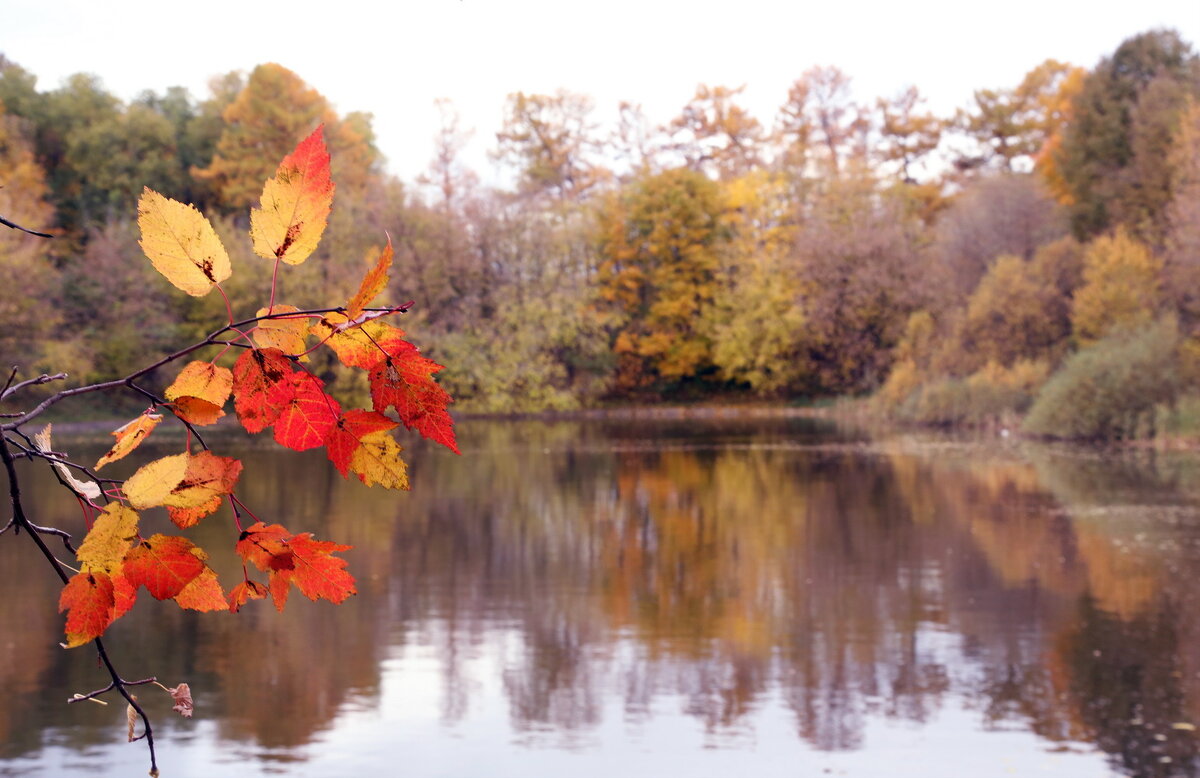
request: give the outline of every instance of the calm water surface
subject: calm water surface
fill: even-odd
[[[147,687],[140,695],[155,719],[163,776],[598,776],[1010,776],[1183,776],[1200,772],[1194,724],[1200,723],[1200,461],[1195,455],[1119,454],[1000,441],[901,436],[871,439],[807,420],[750,422],[468,422],[461,425],[462,457],[416,443],[409,449],[414,490],[400,496],[343,481],[323,458],[227,443],[219,451],[247,459],[240,494],[261,518],[356,546],[347,554],[361,593],[339,608],[293,596],[284,615],[260,601],[238,614],[194,614],[145,598],[105,639],[125,676],[189,682],[197,700],[194,720],[178,719],[166,694]],[[22,537],[0,536],[0,776],[135,776],[148,769],[144,744],[126,744],[122,705],[64,704],[66,697],[104,685],[90,648],[62,651],[57,581]],[[80,531],[78,511],[43,468],[27,468],[26,491],[38,520]],[[237,537],[222,512],[197,527],[197,542],[216,550]],[[213,555],[225,582],[240,574],[233,556]]]

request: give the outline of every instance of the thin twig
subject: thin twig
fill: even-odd
[[[0,395],[0,400],[4,399],[27,386],[47,383],[56,380],[63,380],[68,378],[68,374],[64,372],[60,372],[52,375],[44,374],[34,378],[26,380],[10,386],[6,385],[6,389]],[[14,375],[16,369],[14,366]]]

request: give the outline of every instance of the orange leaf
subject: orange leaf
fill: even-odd
[[[305,340],[308,328],[306,317],[265,319],[258,322],[253,338],[260,348],[276,348],[287,355],[302,355],[306,350]],[[257,310],[256,317],[299,312],[299,309],[293,306],[279,304],[272,307]],[[299,361],[307,361],[307,356],[301,356]]]
[[[138,223],[141,233],[140,245],[154,267],[176,287],[193,296],[204,296],[215,285],[231,275],[230,260],[211,224],[196,208],[165,197],[146,187],[138,203]]]
[[[217,579],[216,573],[209,568],[205,567],[200,574],[184,587],[182,591],[173,598],[181,608],[205,612],[227,609],[224,592]]]
[[[251,233],[254,251],[261,257],[280,260],[293,265],[301,263],[315,250],[325,229],[333,198],[334,185],[330,177],[330,157],[323,141],[323,124],[297,145],[296,149],[282,161],[274,177],[265,183],[260,202],[261,207],[251,210]]]
[[[272,425],[291,400],[291,396],[286,392],[276,391],[280,387],[294,387],[290,377],[296,372],[279,349],[253,349],[243,353],[235,363],[233,370],[235,397],[235,408],[242,425],[248,432],[257,433]]]
[[[165,457],[153,461],[138,469],[123,485],[123,490],[131,506],[137,510],[163,505],[173,489],[184,479],[188,465],[188,455],[184,453]]]
[[[129,552],[125,559],[123,573],[133,587],[145,586],[152,596],[160,600],[174,598],[207,569],[204,561],[208,556],[187,538],[156,534]]]
[[[215,423],[224,413],[221,409],[232,391],[233,377],[229,369],[201,361],[193,361],[183,369],[175,380],[164,392],[164,397],[173,403],[177,415],[193,424],[204,425]]]
[[[127,423],[111,433],[116,439],[115,445],[94,465],[96,470],[114,461],[121,459],[134,450],[162,420],[162,415],[153,413],[148,410],[134,420]]]
[[[242,463],[236,459],[214,455],[208,450],[195,455],[189,455],[187,469],[182,480],[163,501],[173,522],[182,529],[192,526],[202,518],[216,511],[219,507],[223,496],[233,491],[242,470]]]
[[[323,381],[307,373],[297,372],[290,376],[288,384],[278,383],[272,391],[267,402],[283,408],[275,422],[274,439],[282,445],[300,451],[320,446],[340,415],[340,404],[323,391]]]
[[[387,246],[382,252],[373,268],[364,277],[357,292],[350,301],[346,310],[346,317],[352,320],[361,314],[363,310],[387,285],[389,278],[389,270],[393,260],[393,250],[389,234]]]
[[[344,478],[348,476],[352,457],[361,444],[363,437],[372,433],[390,430],[398,426],[397,422],[381,413],[358,409],[354,409],[344,413],[330,430],[325,442],[328,457],[335,465]]]
[[[246,579],[231,590],[228,600],[228,609],[236,614],[249,600],[265,598],[268,594],[268,589],[254,580]]]
[[[214,424],[226,414],[222,408],[206,400],[193,397],[182,397],[171,404],[172,410],[179,418],[196,426],[206,426]]]
[[[369,370],[385,358],[392,351],[407,348],[415,350],[415,347],[403,340],[404,332],[400,329],[374,319],[357,326],[345,315],[336,312],[327,314],[310,328],[310,332],[329,345],[345,365]]]
[[[67,611],[66,627],[67,647],[75,647],[87,643],[103,634],[114,619],[114,602],[113,583],[107,574],[100,572],[82,572],[72,576],[60,594],[59,611]]]
[[[441,365],[422,356],[414,349],[396,352],[374,367],[369,374],[370,390],[374,409],[382,413],[393,406],[406,427],[459,453],[453,428],[453,420],[445,407],[453,400],[433,379],[432,374],[442,369]]]

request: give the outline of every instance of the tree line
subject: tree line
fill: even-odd
[[[982,423],[1024,416],[1028,428],[1048,434],[1122,436],[1144,433],[1200,372],[1200,71],[1200,59],[1174,30],[1155,30],[1131,37],[1089,70],[1048,59],[1013,86],[981,89],[951,117],[928,111],[917,87],[867,103],[854,97],[849,76],[833,66],[811,67],[796,80],[769,122],[740,106],[741,88],[701,85],[675,118],[657,127],[632,103],[602,118],[589,97],[567,91],[509,95],[491,154],[510,174],[511,186],[487,186],[461,159],[470,131],[445,101],[433,159],[419,181],[403,182],[385,173],[368,114],[339,114],[297,75],[276,63],[214,78],[203,101],[177,87],[122,103],[93,75],[74,75],[54,91],[38,91],[35,76],[0,56],[0,214],[26,227],[56,233],[52,242],[4,229],[0,236],[0,283],[13,290],[0,306],[0,355],[94,381],[115,376],[224,319],[223,305],[164,290],[138,256],[134,204],[144,185],[204,210],[224,237],[247,230],[246,208],[277,161],[318,123],[325,123],[339,196],[323,245],[301,273],[282,282],[281,301],[304,307],[352,291],[385,229],[397,250],[391,302],[417,301],[406,327],[447,368],[441,381],[466,409],[508,412],[662,400],[782,400],[868,393],[885,413],[930,423]],[[246,308],[270,265],[247,254],[229,295]]]

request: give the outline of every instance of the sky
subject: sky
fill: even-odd
[[[650,121],[663,124],[675,116],[700,84],[746,87],[742,103],[768,126],[792,83],[813,65],[835,65],[852,77],[855,98],[868,103],[916,84],[933,112],[946,116],[967,105],[975,88],[1013,88],[1030,69],[1049,57],[1090,68],[1131,35],[1157,27],[1174,27],[1195,47],[1200,46],[1200,4],[1195,0],[1010,0],[994,3],[941,0],[813,2],[774,0],[607,0],[603,3],[556,0],[419,0],[310,2],[306,0],[214,0],[186,3],[175,0],[0,0],[0,52],[38,77],[38,89],[51,90],[75,72],[99,75],[108,90],[127,100],[148,89],[158,92],[179,84],[203,99],[210,77],[272,61],[288,67],[328,98],[338,112],[369,111],[389,170],[409,182],[428,167],[439,122],[435,99],[448,98],[475,135],[464,159],[487,180],[493,175],[487,153],[501,124],[506,95],[513,92],[550,93],[560,88],[592,96],[597,121],[614,122],[620,100],[642,104]]]

